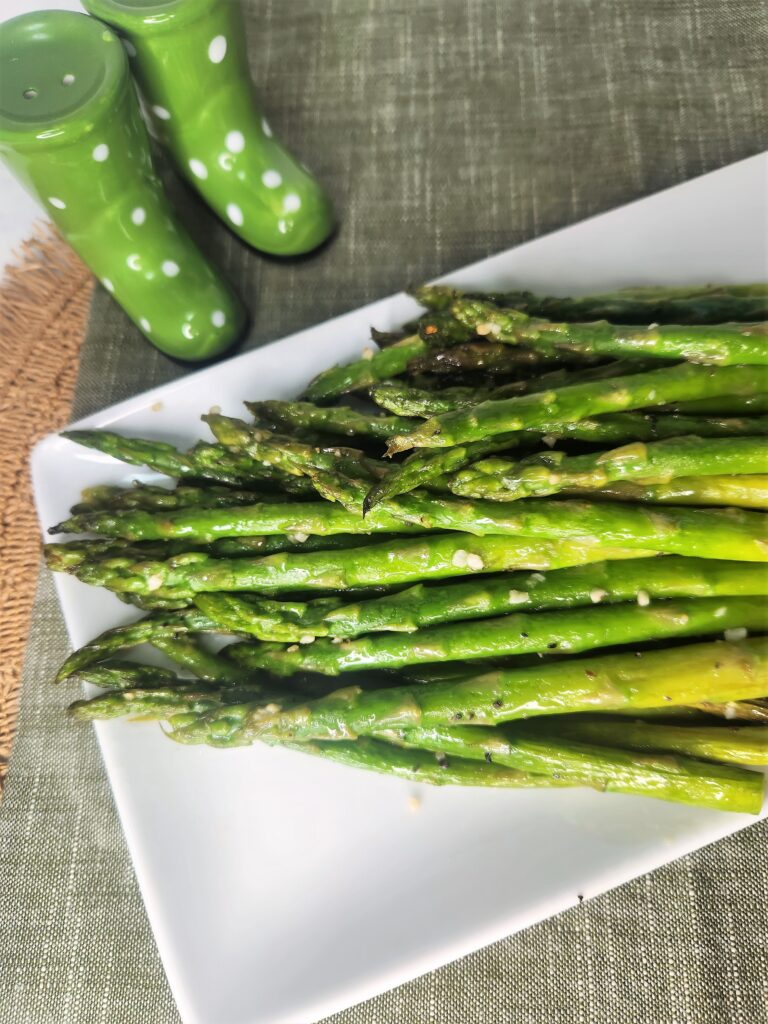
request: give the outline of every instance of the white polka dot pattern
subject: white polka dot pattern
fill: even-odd
[[[208,47],[208,56],[210,61],[215,64],[221,63],[224,59],[227,49],[227,40],[222,34],[212,39]]]
[[[204,180],[208,177],[208,170],[205,164],[201,161],[195,158],[189,159],[189,166],[193,174],[199,179]]]

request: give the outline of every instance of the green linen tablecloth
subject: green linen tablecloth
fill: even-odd
[[[329,186],[343,221],[334,243],[311,259],[283,263],[247,251],[179,189],[189,221],[248,301],[254,315],[248,345],[253,347],[450,269],[754,153],[768,141],[764,109],[768,86],[768,21],[763,3],[755,0],[262,0],[246,5],[253,71],[273,124]],[[325,1024],[759,1024],[768,1021],[768,824],[764,823],[356,1008],[337,1014]],[[0,1022],[9,1024],[169,1024],[179,1020],[150,932],[92,731],[67,724],[61,711],[72,695],[48,684],[68,645],[49,577],[43,572],[38,590],[23,684],[19,729],[0,818]],[[108,296],[100,290],[94,300],[76,398],[78,417],[186,372],[146,344]]]

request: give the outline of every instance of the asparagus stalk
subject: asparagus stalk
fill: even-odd
[[[369,396],[376,405],[393,414],[392,419],[403,419],[411,417],[426,418],[475,404],[490,397],[495,389],[466,387],[452,387],[436,390],[429,390],[393,381],[386,381],[370,388]],[[411,426],[401,432],[407,432]]]
[[[100,486],[84,489],[81,501],[70,510],[72,514],[102,510],[113,510],[135,508],[150,510],[174,509],[190,507],[231,507],[250,504],[260,501],[272,500],[270,495],[251,490],[245,491],[223,486],[196,487],[192,486],[179,486],[171,490],[166,487],[148,484],[135,484],[130,488]]]
[[[565,488],[563,493],[574,496],[586,496],[592,499],[657,504],[708,506],[726,506],[760,510],[768,510],[768,475],[746,475],[738,476],[683,477],[661,484],[646,484],[623,481],[605,486],[596,491],[589,488]]]
[[[561,452],[552,451],[513,462],[499,458],[480,461],[456,474],[450,482],[452,492],[462,496],[514,502],[524,497],[554,494],[567,488],[598,489],[617,481],[639,481],[647,483],[667,483],[676,477],[733,474],[768,473],[768,446],[763,438],[702,439],[689,436],[649,443],[635,442],[613,450],[570,457]]]
[[[188,542],[184,540],[164,541],[128,542],[117,539],[73,540],[59,544],[46,545],[46,560],[54,571],[68,571],[85,561],[94,559],[127,558],[137,562],[169,558],[194,552],[220,557],[259,556],[284,552],[305,553],[312,551],[329,551],[360,547],[386,538],[385,534],[336,534],[327,536],[298,533],[287,536],[278,535],[223,538],[209,543]]]
[[[758,813],[762,807],[764,780],[762,774],[724,765],[708,764],[687,756],[665,756],[630,753],[634,749],[649,749],[628,744],[629,750],[616,748],[616,740],[626,738],[627,730],[622,726],[612,735],[598,724],[596,739],[588,731],[580,732],[578,723],[569,729],[554,727],[547,721],[545,730],[529,728],[530,724],[498,727],[438,726],[383,730],[376,736],[409,749],[428,750],[561,778],[605,792],[627,793],[704,807],[748,813]],[[650,732],[669,730],[680,733],[693,730],[686,727],[648,726]],[[763,739],[762,756],[766,754],[766,743]],[[573,715],[568,719],[580,719],[587,716]]]
[[[481,403],[475,407],[446,414],[426,421],[414,433],[393,439],[389,447],[392,453],[414,447],[447,447],[485,438],[489,435],[536,428],[547,422],[572,422],[597,415],[641,408],[694,397],[712,397],[722,394],[753,394],[761,390],[761,373],[748,366],[727,366],[718,368],[684,364],[658,370],[597,382],[588,382],[537,394]]]
[[[734,720],[754,722],[768,724],[768,695],[764,698],[748,701],[732,701],[717,703],[709,701],[702,701],[696,705],[696,709],[708,715],[713,715],[730,721]]]
[[[755,321],[768,317],[768,286],[761,283],[749,285],[717,285],[682,287],[635,287],[605,293],[575,297],[546,296],[523,290],[512,290],[491,297],[491,301],[530,315],[550,320],[591,321],[604,319],[618,324],[659,322],[690,324],[717,324],[729,321]],[[430,309],[448,310],[458,293],[450,287],[428,285],[416,290],[413,297]]]
[[[106,665],[97,665],[79,670],[78,675],[81,681],[109,690],[132,689],[147,689],[164,688],[188,684],[189,680],[180,678],[172,671],[155,666],[125,661],[113,661]]]
[[[767,323],[728,323],[701,325],[674,325],[653,323],[649,326],[618,326],[601,319],[590,323],[554,322],[525,315],[516,310],[501,308],[489,303],[471,299],[458,299],[451,305],[451,313],[461,323],[481,335],[498,342],[528,345],[550,355],[575,352],[589,356],[617,357],[637,355],[723,366],[744,365],[768,365]]]
[[[387,440],[397,434],[412,428],[414,422],[402,416],[367,415],[346,407],[320,407],[308,402],[263,401],[244,403],[258,422],[265,422],[286,429],[302,431],[315,431],[348,437]]]
[[[61,682],[75,674],[80,674],[94,664],[105,660],[116,652],[163,638],[171,638],[189,631],[222,630],[219,626],[198,610],[194,609],[151,615],[132,623],[107,630],[69,656],[58,671],[55,681]],[[99,685],[106,685],[90,674],[87,679]]]
[[[352,686],[297,708],[250,720],[245,729],[255,738],[265,735],[287,740],[344,739],[381,730],[462,724],[491,725],[522,718],[581,711],[614,710],[695,704],[702,700],[720,701],[745,700],[763,696],[768,668],[768,641],[763,638],[738,642],[716,641],[637,653],[603,654],[546,662],[530,668],[497,670],[465,679],[366,692]]]
[[[403,339],[378,352],[368,349],[360,360],[341,366],[336,366],[322,372],[311,381],[306,390],[305,397],[311,402],[323,402],[352,392],[366,389],[383,380],[405,373],[411,360],[425,353],[430,347],[417,333]],[[473,332],[462,329],[462,336],[471,337]]]
[[[427,417],[477,404],[481,400],[502,398],[533,393],[572,384],[606,379],[655,368],[639,361],[615,361],[581,369],[558,368],[529,379],[521,379],[491,388],[452,387],[436,391],[404,385],[396,381],[389,381],[371,388],[370,395],[377,404],[399,415]],[[445,356],[461,351],[459,347],[445,352]]]
[[[124,437],[109,431],[93,430],[72,430],[63,432],[62,436],[79,444],[102,452],[131,465],[144,466],[174,478],[210,481],[239,487],[262,483],[267,479],[274,485],[277,479],[277,472],[270,473],[242,453],[230,452],[220,446],[200,443],[185,454],[164,442]],[[299,494],[312,492],[306,480],[287,478],[280,478],[280,488]]]
[[[761,420],[738,419],[730,420],[669,416],[659,418],[636,413],[624,413],[567,423],[541,424],[536,430],[496,435],[499,439],[498,450],[521,444],[535,443],[540,437],[551,446],[561,439],[568,439],[599,443],[645,442],[687,435],[702,437],[736,437],[744,435],[763,436],[768,428],[768,417]],[[482,455],[482,441],[445,449],[427,449],[417,450],[373,486],[365,506],[369,510],[381,499],[426,486],[439,487],[446,471],[456,472]]]
[[[94,698],[75,701],[68,708],[69,715],[79,721],[105,720],[130,714],[153,719],[164,719],[182,711],[198,714],[220,707],[219,691],[194,683],[151,689],[124,689],[110,691]]]
[[[458,622],[421,629],[416,636],[385,633],[335,643],[327,638],[288,647],[266,643],[242,642],[229,648],[232,659],[248,669],[262,668],[281,676],[307,671],[331,675],[368,668],[390,669],[408,665],[543,652],[571,653],[620,644],[632,644],[663,639],[705,635],[730,630],[765,630],[768,626],[768,611],[762,598],[739,597],[663,600],[643,607],[634,604],[510,614],[480,622]]]
[[[514,788],[545,788],[573,785],[569,780],[528,773],[495,765],[453,757],[436,757],[427,751],[403,749],[372,738],[364,737],[352,742],[279,744],[297,752],[318,756],[345,766],[378,772],[409,781],[441,786],[447,785]],[[170,737],[182,743],[206,743],[219,747],[238,746],[251,741],[238,731],[239,720],[230,714],[226,717],[221,712],[208,715],[197,715],[192,723],[178,715],[177,723],[172,719]],[[230,726],[226,733],[222,728],[223,722]]]
[[[684,402],[676,402],[662,408],[663,413],[672,412],[676,414],[703,416],[736,416],[751,417],[764,416],[768,411],[768,392],[746,396],[734,395],[726,395],[714,398],[697,399]]]
[[[642,599],[730,596],[759,596],[765,592],[766,570],[760,565],[670,556],[663,558],[594,563],[556,570],[547,574],[524,572],[436,585],[418,584],[395,593],[349,604],[340,597],[303,602],[255,600],[238,594],[199,594],[194,601],[200,610],[227,631],[267,641],[299,643],[320,637],[349,638],[376,632],[414,633],[424,627],[501,615],[513,611],[576,607],[635,600],[640,593]]]
[[[267,469],[274,467],[287,476],[303,476],[308,468],[351,473],[376,480],[386,469],[380,460],[370,459],[357,449],[333,447],[329,448],[316,447],[283,435],[277,435],[233,418],[214,413],[201,417],[209,426],[219,442],[228,448],[245,453]]]
[[[202,646],[196,636],[177,633],[173,636],[157,636],[151,642],[153,646],[167,656],[171,661],[190,672],[199,679],[207,682],[231,686],[247,682],[251,685],[255,674],[246,672],[229,658],[226,649],[217,653],[210,652]],[[221,627],[217,625],[217,631],[221,631]]]
[[[439,496],[425,495],[415,491],[387,503],[382,507],[405,520],[435,529],[452,528],[476,534],[523,535],[545,537],[599,537],[604,542],[628,548],[635,544],[640,548],[661,553],[762,562],[768,560],[765,515],[736,509],[712,510],[676,508],[652,509],[601,502],[550,501],[539,499],[528,499],[516,503],[508,516],[504,515],[503,504],[474,500],[456,504]],[[350,511],[364,507],[364,484],[336,477],[315,478],[315,485],[328,499],[341,501]],[[381,509],[375,508],[372,514],[375,518]]]
[[[231,559],[213,559],[203,555],[142,563],[119,559],[81,564],[71,571],[83,582],[121,592],[165,598],[192,599],[198,593],[222,591],[253,591],[265,594],[303,590],[347,590],[358,587],[390,586],[422,580],[523,568],[546,569],[612,558],[638,557],[642,553],[630,548],[613,548],[580,538],[572,542],[506,538],[494,536],[471,538],[461,534],[444,534],[344,551]],[[174,621],[172,635],[183,631]]]
[[[420,374],[424,373],[450,375],[461,373],[480,371],[489,375],[512,375],[551,366],[556,361],[551,355],[547,355],[532,349],[482,341],[475,341],[443,349],[430,349],[409,362],[407,368],[408,374]]]
[[[527,723],[518,729],[519,735],[550,738],[555,737],[608,746],[617,745],[624,749],[655,752],[664,751],[730,764],[760,766],[768,764],[768,729],[762,726],[703,726],[696,724],[676,725],[628,718],[582,715],[568,715],[549,719],[545,722]]]

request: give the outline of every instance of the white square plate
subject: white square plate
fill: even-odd
[[[307,1024],[461,956],[750,824],[755,819],[585,791],[515,792],[432,789],[336,766],[277,749],[259,748],[224,751],[179,747],[163,737],[158,727],[117,721],[97,725],[101,748],[158,947],[182,1016],[188,1024]],[[558,293],[645,283],[744,282],[766,278],[766,157],[765,153],[475,264],[445,278],[464,286],[495,288],[516,285]],[[199,414],[216,402],[227,413],[241,415],[241,399],[291,398],[319,369],[358,356],[372,324],[386,330],[412,317],[416,306],[402,293],[104,410],[79,424],[152,436],[187,445],[202,435]],[[101,482],[125,483],[139,475],[106,457],[52,436],[37,446],[32,461],[37,506],[43,527],[60,520],[85,486]],[[58,575],[58,591],[72,643],[78,647],[103,629],[131,619],[132,613],[112,596]],[[418,793],[418,813],[409,798]]]

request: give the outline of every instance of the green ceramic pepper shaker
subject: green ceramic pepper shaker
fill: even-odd
[[[68,11],[45,11],[10,19],[0,31],[0,70],[4,88],[0,104],[0,155],[26,188],[38,198],[60,231],[154,345],[171,356],[189,360],[205,359],[225,351],[244,328],[245,312],[239,301],[179,223],[153,169],[146,126],[142,120],[124,49],[115,33],[95,19]]]
[[[86,9],[121,33],[154,131],[172,154],[181,171],[223,221],[253,247],[272,254],[289,256],[307,253],[323,242],[333,230],[333,215],[329,200],[313,176],[276,140],[253,95],[246,54],[242,16],[238,0],[82,0]]]

